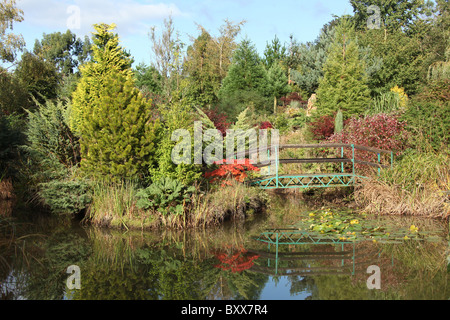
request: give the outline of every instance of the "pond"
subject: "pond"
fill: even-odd
[[[407,228],[412,225],[433,233],[434,241],[419,241],[411,239],[393,242],[363,241],[329,243],[297,241],[291,233],[277,243],[268,244],[261,235],[269,229],[291,226],[309,211],[294,202],[288,205],[282,200],[274,204],[265,215],[252,217],[244,223],[229,222],[220,227],[206,230],[174,231],[116,231],[84,226],[76,222],[57,220],[36,215],[35,220],[14,223],[15,243],[8,243],[5,236],[7,227],[3,226],[0,259],[0,293],[2,299],[55,300],[238,300],[333,300],[423,299],[446,300],[450,298],[448,259],[448,227],[444,222],[414,218],[379,218],[395,228]]]

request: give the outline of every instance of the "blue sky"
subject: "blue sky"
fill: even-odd
[[[28,50],[32,50],[36,39],[41,39],[43,33],[64,32],[68,29],[83,38],[93,32],[93,23],[116,23],[122,45],[134,56],[136,63],[143,62],[150,64],[152,58],[151,45],[148,35],[151,26],[162,27],[164,19],[172,15],[175,27],[184,43],[190,44],[189,36],[198,36],[199,32],[196,24],[200,24],[213,35],[219,35],[219,29],[225,19],[236,22],[243,20],[247,21],[243,28],[238,41],[247,36],[254,44],[261,56],[267,43],[271,41],[276,34],[282,42],[288,43],[290,33],[300,42],[313,41],[318,35],[322,26],[332,19],[332,15],[353,14],[352,8],[348,0],[188,0],[51,0],[17,0],[17,6],[24,11],[24,22],[14,24],[13,32],[23,34]]]

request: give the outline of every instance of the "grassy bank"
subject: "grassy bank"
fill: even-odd
[[[141,229],[170,228],[175,229],[205,227],[216,225],[228,220],[243,220],[250,215],[263,211],[267,200],[267,195],[261,190],[249,187],[242,183],[234,182],[230,185],[219,187],[215,187],[206,192],[192,192],[188,198],[178,203],[174,200],[164,206],[145,209],[140,208],[138,204],[140,187],[131,182],[124,182],[116,184],[96,184],[93,189],[93,200],[87,211],[84,221],[96,226],[127,229]],[[182,211],[175,213],[166,209],[177,205],[182,206]]]
[[[378,214],[401,215],[411,215],[428,217],[446,219],[450,216],[450,169],[449,165],[450,161],[450,155],[446,152],[425,152],[423,153],[411,153],[404,156],[400,161],[396,162],[393,168],[384,170],[379,178],[373,178],[366,181],[360,187],[355,190],[355,201],[368,212]]]

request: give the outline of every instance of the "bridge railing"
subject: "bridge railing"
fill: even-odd
[[[283,145],[267,146],[256,148],[234,153],[234,159],[242,159],[258,153],[267,153],[268,159],[274,156],[275,158],[275,168],[276,176],[278,176],[279,166],[281,164],[296,163],[341,163],[341,172],[344,173],[344,163],[352,163],[352,172],[354,176],[356,172],[355,164],[360,164],[376,168],[378,169],[378,176],[381,172],[381,169],[393,167],[394,155],[392,151],[353,144],[333,143],[331,144],[287,144]],[[338,148],[341,152],[341,157],[335,158],[315,158],[293,159],[280,159],[279,156],[281,150],[288,149],[314,149],[316,148]],[[370,152],[377,155],[377,163],[356,159],[356,150]],[[269,171],[274,162],[268,161],[261,163],[253,163],[257,167],[269,167]],[[381,154],[386,154],[390,155],[390,165],[380,163],[382,159]],[[344,158],[344,148],[351,148],[352,152],[352,158]]]

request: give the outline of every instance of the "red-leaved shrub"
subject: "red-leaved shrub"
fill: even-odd
[[[214,124],[216,128],[216,129],[220,131],[225,138],[226,135],[226,130],[230,128],[231,123],[227,121],[227,116],[224,114],[217,111],[213,109],[209,110],[204,110],[204,112],[208,117]]]
[[[273,129],[273,127],[271,123],[272,122],[267,121],[263,121],[265,122],[261,122],[259,126],[259,129],[263,130],[266,129]]]
[[[323,140],[327,139],[333,135],[334,133],[335,121],[333,117],[328,115],[324,115],[317,119],[317,120],[310,123],[309,126],[310,131],[314,134],[316,140]]]
[[[296,92],[293,92],[291,93],[285,97],[283,97],[280,99],[282,102],[284,107],[285,106],[289,105],[294,101],[299,103],[303,106],[307,104],[308,102],[304,100],[300,94]]]
[[[406,122],[400,121],[396,115],[380,114],[375,115],[358,118],[352,118],[347,121],[342,132],[331,136],[327,140],[327,142],[334,143],[342,143],[359,145],[392,151],[398,156],[407,146],[408,133],[406,130]],[[355,159],[373,162],[377,162],[377,154],[369,152],[358,150],[355,155]],[[345,156],[351,158],[352,156],[352,151],[347,149]]]
[[[204,173],[204,178],[212,178],[210,182],[212,183],[218,180],[222,180],[222,186],[231,184],[229,180],[230,178],[234,178],[237,182],[243,182],[248,177],[247,172],[252,171],[259,171],[260,169],[256,167],[251,164],[249,159],[245,159],[241,165],[242,160],[234,160],[234,164],[226,164],[227,160],[222,160],[215,163],[219,165],[219,168],[211,172]]]

